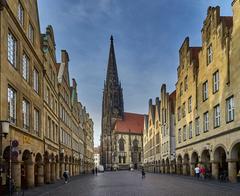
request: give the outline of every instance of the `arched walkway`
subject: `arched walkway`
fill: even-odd
[[[184,156],[183,170],[183,174],[186,175],[190,175],[190,161],[189,156],[190,155],[186,154]]]
[[[183,174],[182,161],[182,157],[180,154],[177,159],[177,174],[181,174],[179,175]]]
[[[227,174],[228,172],[228,164],[226,160],[226,154],[225,149],[221,146],[219,146],[219,148],[218,146],[214,152],[214,159],[212,165],[212,175],[215,179],[219,179],[220,176],[225,175],[229,175]]]
[[[23,153],[22,158],[23,163],[21,165],[21,183],[23,188],[35,187],[34,186],[35,184],[34,179],[35,181],[34,174],[34,164],[32,160],[32,154],[29,150],[25,150]]]
[[[206,172],[207,173],[212,173],[211,168],[211,163],[210,159],[211,161],[210,154],[209,150],[204,150],[201,155],[201,164],[204,168],[205,166]]]
[[[240,173],[240,140],[239,142],[234,144],[230,152],[230,161],[228,163],[228,167],[229,179],[231,182],[235,182],[237,181],[236,177],[237,179],[237,174]]]
[[[195,174],[194,169],[199,162],[198,153],[194,151],[191,156],[191,163],[190,174],[191,176],[195,176]]]
[[[34,172],[34,176],[35,186],[39,186],[43,184],[44,184],[44,172],[42,156],[40,153],[38,153],[35,158]]]

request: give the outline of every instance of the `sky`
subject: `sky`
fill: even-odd
[[[186,36],[190,36],[190,46],[201,46],[201,29],[209,6],[215,6],[219,5],[221,8],[221,16],[232,15],[231,4],[232,0],[133,0],[42,0],[38,0],[41,30],[43,34],[47,25],[52,25],[54,29],[58,62],[61,49],[65,49],[68,51],[70,60],[69,67],[70,78],[75,78],[78,85],[78,90],[79,100],[86,108],[94,122],[94,145],[98,146],[100,142],[101,126],[102,98],[103,86],[106,75],[110,41],[110,36],[113,34],[119,78],[122,84],[124,101],[124,111],[129,112],[147,114],[148,110],[148,101],[151,97],[153,100],[160,95],[160,86],[165,83],[169,92],[174,90],[177,77],[178,58],[178,51]]]

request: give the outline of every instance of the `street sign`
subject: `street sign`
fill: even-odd
[[[17,140],[13,140],[12,143],[12,147],[16,147],[14,148],[18,147],[19,143]]]

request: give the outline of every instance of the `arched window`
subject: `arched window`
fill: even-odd
[[[119,151],[124,151],[124,139],[122,137],[119,141]]]
[[[137,152],[138,150],[138,140],[136,139],[134,139],[133,144],[133,148],[134,152]]]

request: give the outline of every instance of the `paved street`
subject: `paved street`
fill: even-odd
[[[101,173],[96,176],[90,175],[78,177],[73,178],[69,184],[65,184],[61,181],[54,184],[48,185],[41,187],[32,189],[25,192],[25,196],[38,196],[36,195],[45,196],[79,196],[77,195],[86,196],[160,196],[208,196],[235,196],[240,195],[240,184],[221,183],[214,181],[199,181],[190,177],[186,177],[173,175],[169,175],[155,174],[147,173],[145,179],[141,178],[141,172],[120,171],[118,172],[109,172]]]

